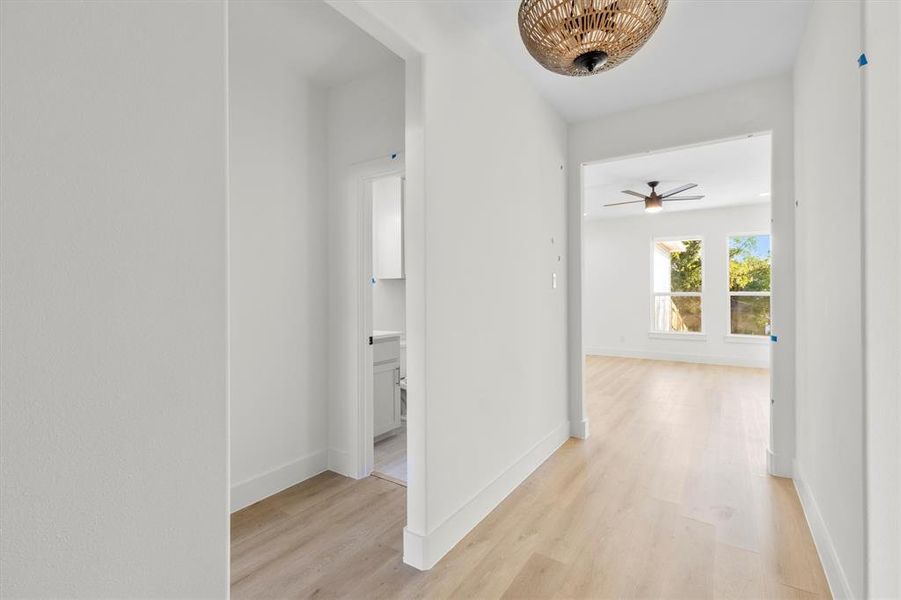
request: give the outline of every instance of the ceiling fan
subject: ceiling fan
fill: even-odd
[[[651,213],[659,212],[663,207],[663,202],[677,201],[696,200],[703,199],[703,195],[676,197],[672,197],[695,187],[699,184],[691,183],[680,186],[662,194],[657,194],[655,187],[659,185],[659,181],[651,181],[647,183],[651,189],[651,193],[647,195],[630,190],[623,190],[623,193],[641,198],[641,200],[633,200],[624,202],[614,203],[603,205],[606,207],[644,202],[646,212]]]

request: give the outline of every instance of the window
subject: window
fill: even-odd
[[[734,335],[750,335],[759,336],[768,335],[770,331],[770,288],[771,266],[770,235],[766,234],[758,235],[735,236],[728,238],[730,315],[730,333]]]
[[[702,241],[698,239],[677,239],[675,240],[655,240],[653,247],[653,261],[652,328],[653,332],[672,333],[702,333]]]

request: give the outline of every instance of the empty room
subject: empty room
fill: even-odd
[[[739,556],[762,571],[770,558],[766,531],[771,509],[758,500],[785,482],[767,476],[770,427],[770,348],[778,339],[771,335],[771,305],[782,306],[771,285],[773,266],[779,259],[772,246],[771,187],[772,135],[763,133],[582,165],[583,341],[585,348],[585,404],[594,433],[616,448],[635,503],[659,518],[657,528],[670,530],[653,548],[634,545],[635,552],[655,552],[667,565],[691,550],[687,538],[717,555]],[[813,565],[818,559],[809,538],[795,550]],[[826,592],[825,580],[809,581],[818,587],[811,592]],[[598,471],[611,468],[604,460],[598,460]],[[624,552],[620,560],[642,562]],[[701,595],[703,590],[685,590],[687,596]],[[649,570],[643,577],[653,581],[656,575]],[[768,591],[762,586],[756,592],[765,597]]]
[[[0,598],[468,598],[901,599],[901,88],[901,1],[878,0],[1,0],[0,25]]]

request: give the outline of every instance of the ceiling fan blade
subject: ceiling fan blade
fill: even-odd
[[[705,197],[702,195],[695,195],[697,196],[672,197],[664,198],[664,201],[668,202],[672,201],[693,200],[699,200]]]
[[[646,195],[641,193],[630,190],[623,190],[622,193],[631,195],[639,197],[643,199],[646,198]]]
[[[605,207],[617,206],[622,205],[635,203],[644,202],[644,200],[636,200],[634,201],[628,201],[602,205]]]
[[[690,183],[670,190],[660,195],[663,198],[667,198],[674,195],[695,187],[699,184]]]

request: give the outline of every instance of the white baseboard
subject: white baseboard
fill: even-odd
[[[328,452],[323,449],[271,470],[259,476],[231,485],[230,503],[231,511],[234,512],[301,482],[326,470],[328,466]]]
[[[826,524],[823,519],[812,491],[805,482],[802,469],[798,462],[794,461],[793,469],[795,486],[809,527],[833,597],[837,599],[851,599],[855,597],[840,562]]]
[[[734,366],[760,368],[769,368],[769,358],[758,359],[742,357],[710,356],[672,352],[664,352],[648,350],[636,350],[613,348],[592,347],[585,349],[585,355],[604,356],[609,356],[695,363]]]
[[[426,535],[419,534],[404,528],[404,562],[420,570],[429,570],[485,517],[498,505],[559,447],[570,437],[570,423],[566,421],[554,429],[498,477],[442,523]]]
[[[403,562],[421,571],[430,569],[438,560],[431,561],[427,558],[429,554],[428,549],[428,537],[414,533],[405,526],[403,532]]]
[[[771,475],[786,478],[794,478],[792,461],[774,453],[767,447],[767,472]]]
[[[356,478],[354,474],[355,470],[355,464],[348,452],[329,448],[328,453],[328,469],[341,475],[352,478]]]
[[[589,423],[587,418],[576,421],[572,421],[571,424],[570,436],[579,439],[587,439],[589,435]]]

